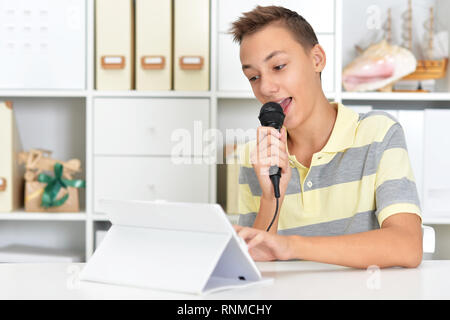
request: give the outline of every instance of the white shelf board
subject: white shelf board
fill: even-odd
[[[423,222],[424,225],[437,224],[446,225],[450,225],[450,216],[448,217],[435,217],[437,218],[429,217],[431,218],[424,217]]]
[[[342,99],[345,100],[392,100],[421,101],[450,101],[450,92],[432,92],[428,93],[402,92],[342,92]]]
[[[110,221],[110,220],[106,214],[94,214],[93,216],[93,220],[96,221]]]
[[[138,91],[134,90],[120,91],[100,91],[94,90],[91,94],[95,97],[137,97],[141,98],[144,97],[154,98],[152,97],[171,98],[210,98],[212,94],[210,91]]]
[[[86,221],[86,213],[83,211],[79,212],[67,213],[53,213],[31,212],[25,212],[23,209],[19,210],[9,213],[0,213],[0,220],[18,220],[41,221]]]
[[[124,91],[108,91],[86,90],[20,90],[22,89],[14,90],[4,90],[0,89],[0,97],[63,97],[67,98],[74,97],[85,97],[89,96],[98,97],[136,97],[143,98],[148,97],[150,98],[154,97],[169,98],[210,98],[212,95],[211,91],[138,91],[134,90]]]
[[[256,99],[253,93],[254,92],[246,91],[220,91],[216,93],[217,98],[237,99]]]
[[[73,97],[87,97],[87,90],[23,90],[19,89],[15,90],[0,90],[0,97],[64,97],[68,98]]]
[[[217,98],[228,99],[256,99],[253,93],[254,92],[246,91],[220,91],[216,93]],[[325,94],[328,99],[334,99],[337,95],[333,92],[326,92]]]

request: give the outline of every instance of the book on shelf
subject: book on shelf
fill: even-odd
[[[0,101],[0,213],[13,211],[20,207],[23,202],[23,174],[24,170],[19,165],[17,161],[17,153],[22,150],[22,145],[16,120],[12,101]]]

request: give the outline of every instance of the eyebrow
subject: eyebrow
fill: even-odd
[[[266,62],[276,55],[283,53],[287,53],[285,51],[277,50],[275,51],[274,51],[267,56],[263,61],[264,62]],[[250,65],[242,65],[242,69],[244,70],[245,69],[252,68],[252,66]]]

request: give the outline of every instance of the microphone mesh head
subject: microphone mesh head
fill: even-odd
[[[285,116],[281,105],[275,102],[268,102],[262,106],[258,119],[259,119],[262,126],[266,126],[275,128],[280,130],[283,124]]]

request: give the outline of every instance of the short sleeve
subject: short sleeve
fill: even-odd
[[[380,227],[386,218],[397,213],[411,213],[416,214],[421,218],[421,211],[417,189],[408,153],[403,129],[397,121],[389,129],[379,147],[381,157],[376,174],[375,186],[376,190],[376,214]]]
[[[240,167],[239,171],[238,190],[238,210],[240,215],[238,224],[244,226],[253,226],[258,210],[254,196],[251,189],[252,185],[255,181],[253,176],[255,176],[253,168],[250,162],[250,152],[252,145],[250,142],[238,148],[239,160]]]

